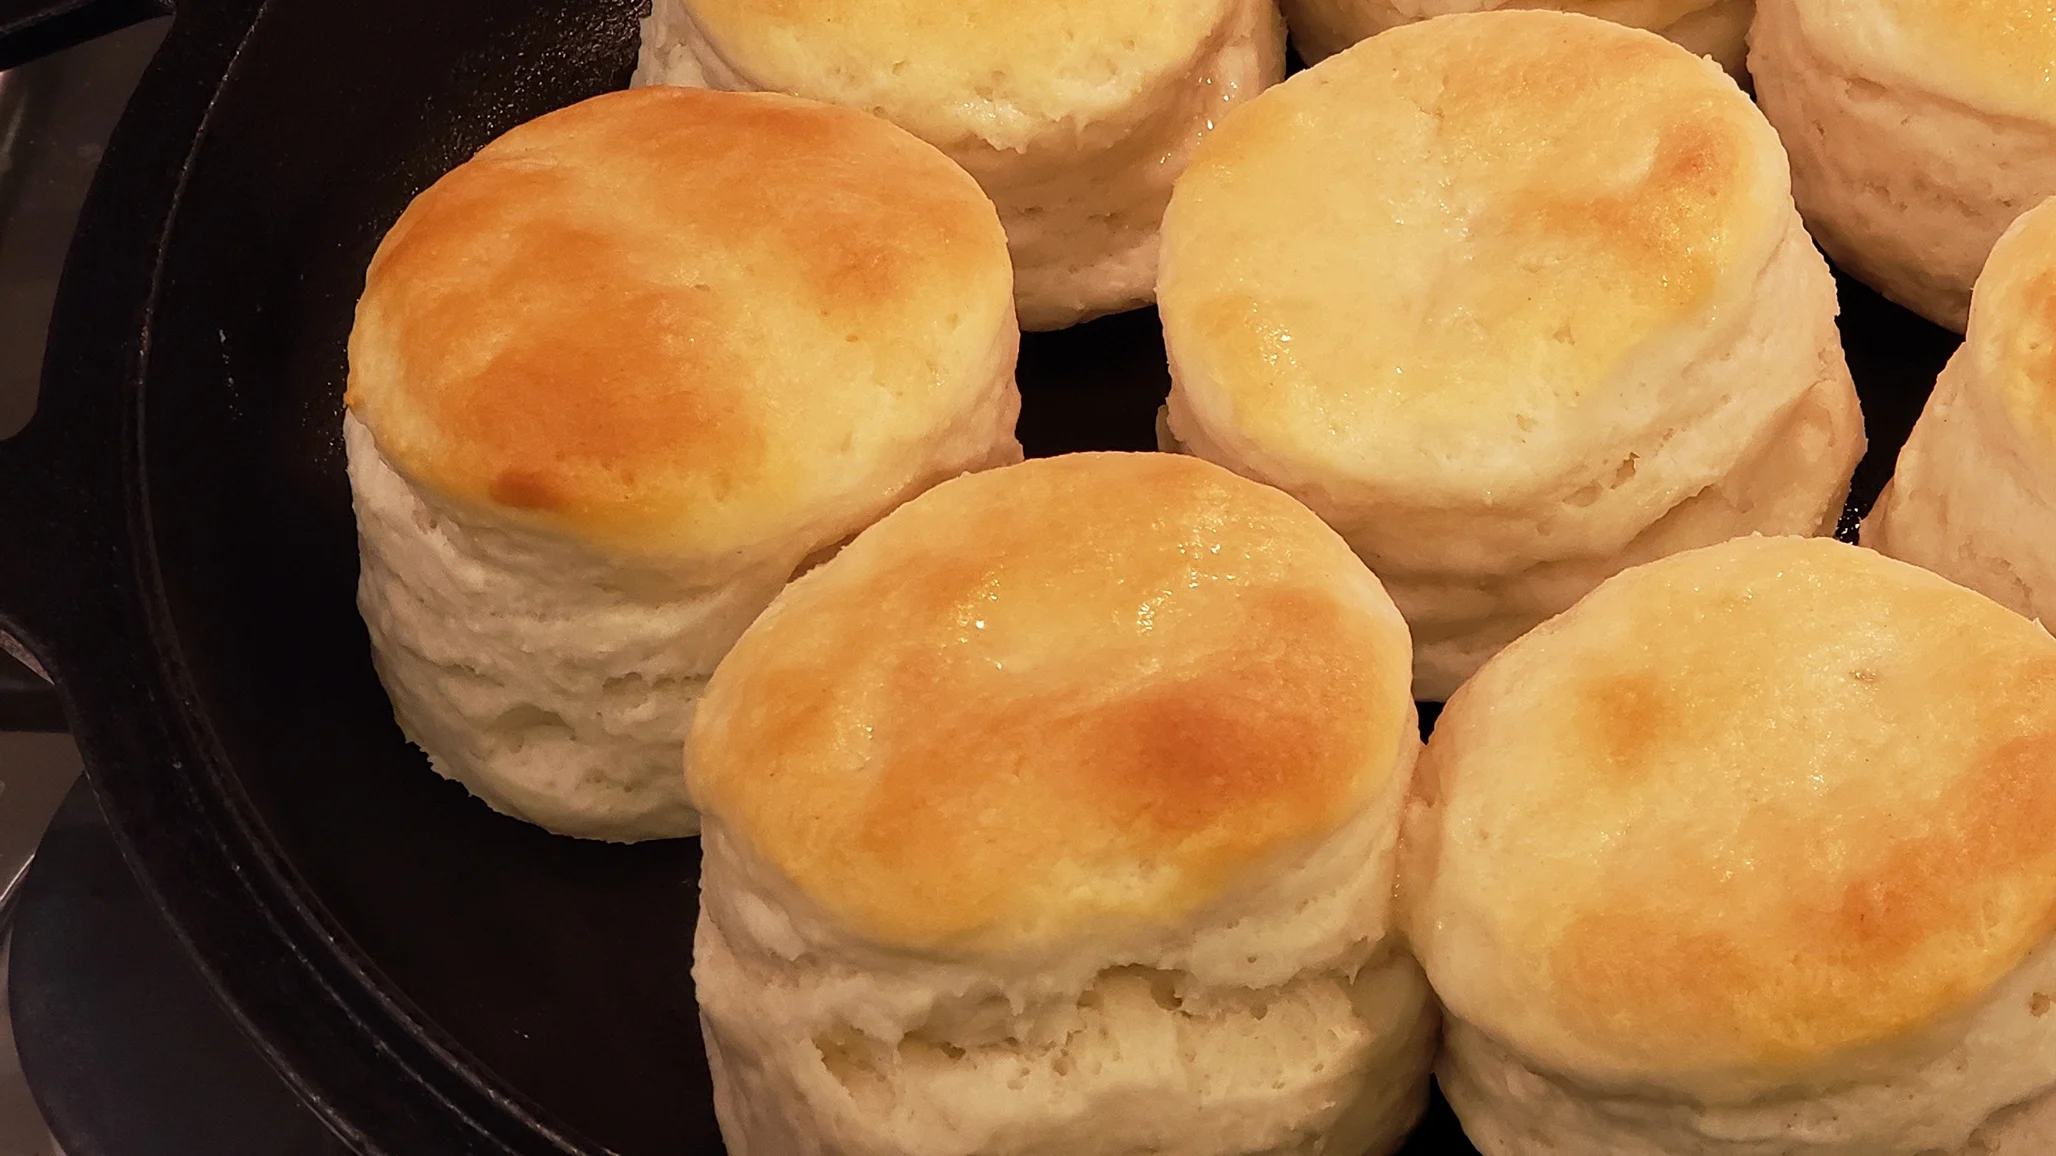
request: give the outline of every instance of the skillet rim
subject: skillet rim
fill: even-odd
[[[0,445],[0,538],[30,564],[0,566],[0,625],[50,673],[101,809],[129,868],[230,1015],[273,1068],[348,1146],[364,1153],[597,1153],[450,1041],[388,983],[292,870],[280,844],[267,830],[214,735],[177,640],[158,552],[144,445],[153,325],[165,288],[166,256],[219,103],[232,84],[274,0],[186,0],[121,116],[84,203],[53,309],[39,405],[27,429]],[[376,1106],[337,1093],[377,1089]]]

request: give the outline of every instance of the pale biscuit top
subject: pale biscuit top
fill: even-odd
[[[1743,299],[1789,230],[1789,176],[1775,132],[1720,68],[1651,33],[1564,12],[1512,11],[1442,17],[1383,33],[1311,68],[1229,115],[1178,183],[1166,217],[1158,300],[1186,400],[1207,426],[1237,430],[1293,474],[1347,477],[1428,497],[1504,493],[1590,458],[1592,437],[1665,420],[1661,392],[1622,370],[1645,349]]]
[[[726,64],[755,84],[877,113],[944,147],[976,139],[1000,148],[1020,148],[1047,131],[1068,131],[1128,112],[1166,83],[1187,73],[1221,33],[1235,5],[1231,0],[871,0],[688,0],[691,17]]]
[[[1406,830],[1405,920],[1432,980],[1452,1012],[1545,1064],[1586,1077],[1698,1089],[1766,1088],[1827,1069],[1865,1045],[1895,1042],[1974,1002],[2056,931],[2056,644],[2038,625],[1923,570],[1827,539],[1740,539],[1629,570],[1500,654],[1449,703],[1423,761]]]
[[[916,448],[994,388],[994,349],[1012,329],[1010,264],[995,210],[963,170],[911,135],[871,116],[783,96],[653,88],[597,97],[514,128],[420,194],[386,236],[371,264],[351,339],[348,404],[401,474],[444,498],[633,555],[697,555],[743,550],[792,532],[860,486],[890,492]]]
[[[1967,344],[1974,368],[1971,379],[1994,394],[2013,425],[2048,452],[2056,452],[2056,200],[2051,200],[2022,215],[1994,247],[1973,293]]]
[[[1290,497],[1193,458],[1156,454],[1084,454],[1039,460],[949,481],[894,512],[792,587],[744,635],[712,679],[689,742],[689,778],[697,806],[850,932],[894,949],[976,953],[1058,948],[1095,932],[1171,927],[1270,865],[1310,851],[1387,789],[1413,741],[1408,631],[1380,584],[1334,533]]]
[[[2046,121],[2056,121],[2056,4],[2048,0],[1805,0],[1795,5],[1804,34],[1813,46],[1854,74],[1891,86],[1905,85],[1938,93],[1988,111]]]

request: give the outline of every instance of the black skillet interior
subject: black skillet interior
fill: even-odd
[[[363,975],[426,1025],[427,1035],[573,1138],[564,1143],[635,1154],[718,1151],[689,978],[697,857],[691,841],[623,848],[560,839],[495,815],[434,775],[395,729],[354,610],[355,544],[338,427],[346,334],[365,265],[379,237],[416,191],[503,129],[627,80],[642,0],[272,2],[267,4],[216,98],[164,249],[134,430],[139,582],[161,584],[153,631],[175,658],[171,701],[217,748],[232,807],[245,807],[341,960],[327,971]],[[1168,385],[1155,314],[1146,310],[1023,342],[1021,438],[1031,453],[1152,446],[1154,413]],[[1851,508],[1872,501],[1953,339],[1845,281],[1843,325],[1873,439]],[[329,1087],[305,1076],[336,1117],[364,1129],[359,1143],[384,1150],[367,1105],[379,1087]],[[1443,1109],[1406,1151],[1470,1153]],[[146,879],[179,873],[179,862],[130,829],[131,852]],[[194,950],[234,974],[220,935],[194,936]],[[290,1031],[229,992],[260,1037]],[[520,1151],[563,1150],[541,1137]],[[252,916],[252,937],[275,934]]]

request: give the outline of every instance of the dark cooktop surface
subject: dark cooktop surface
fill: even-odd
[[[65,1156],[339,1156],[348,1151],[281,1081],[226,1014],[122,861],[90,791],[81,781],[58,810],[24,884],[12,946],[11,1013],[24,1072]]]

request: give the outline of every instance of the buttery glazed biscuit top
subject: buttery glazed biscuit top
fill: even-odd
[[[1224,27],[1234,0],[1036,0],[688,0],[693,20],[723,61],[753,83],[878,113],[940,145],[980,138],[999,148],[1020,147],[1044,131],[1094,122],[1127,109],[1172,78],[1183,76]]]
[[[662,87],[599,96],[510,130],[418,196],[384,239],[370,267],[351,338],[348,404],[401,474],[446,498],[638,556],[720,553],[779,538],[902,458],[994,386],[994,348],[1012,328],[1010,267],[998,215],[973,180],[933,148],[875,117],[783,96]]]
[[[1974,290],[1967,341],[1968,354],[1973,358],[1973,380],[1994,392],[2012,424],[2047,452],[2056,452],[2056,199],[2024,213],[1994,247]]]
[[[955,479],[906,504],[792,587],[744,635],[712,679],[689,742],[689,776],[697,806],[850,932],[895,949],[999,952],[1057,946],[1106,927],[1172,926],[1278,856],[1307,851],[1361,811],[1397,773],[1412,727],[1408,631],[1380,585],[1333,532],[1288,496],[1192,458],[1156,454],[1082,454],[1032,462]]]
[[[1644,349],[1744,298],[1790,226],[1789,175],[1775,132],[1720,68],[1651,33],[1564,12],[1510,11],[1442,17],[1379,34],[1269,90],[1235,112],[1205,141],[1177,186],[1166,217],[1158,300],[1186,402],[1207,427],[1237,430],[1292,474],[1364,479],[1422,495],[1502,493],[1587,460],[1593,436],[1662,422],[1666,400],[1620,371]]]
[[[2045,121],[2056,121],[2056,5],[2047,0],[1806,0],[1796,5],[1803,32],[1812,45],[1852,73],[1889,86],[1905,85],[1940,93],[1984,110]]]
[[[2056,930],[2056,643],[2038,625],[1928,572],[1829,539],[1738,539],[1627,571],[1499,655],[1448,704],[1424,758],[1407,827],[1405,903],[1410,936],[1451,1012],[1549,1065],[1590,1078],[1768,1087],[1862,1045],[1893,1041],[1972,1003]]]

